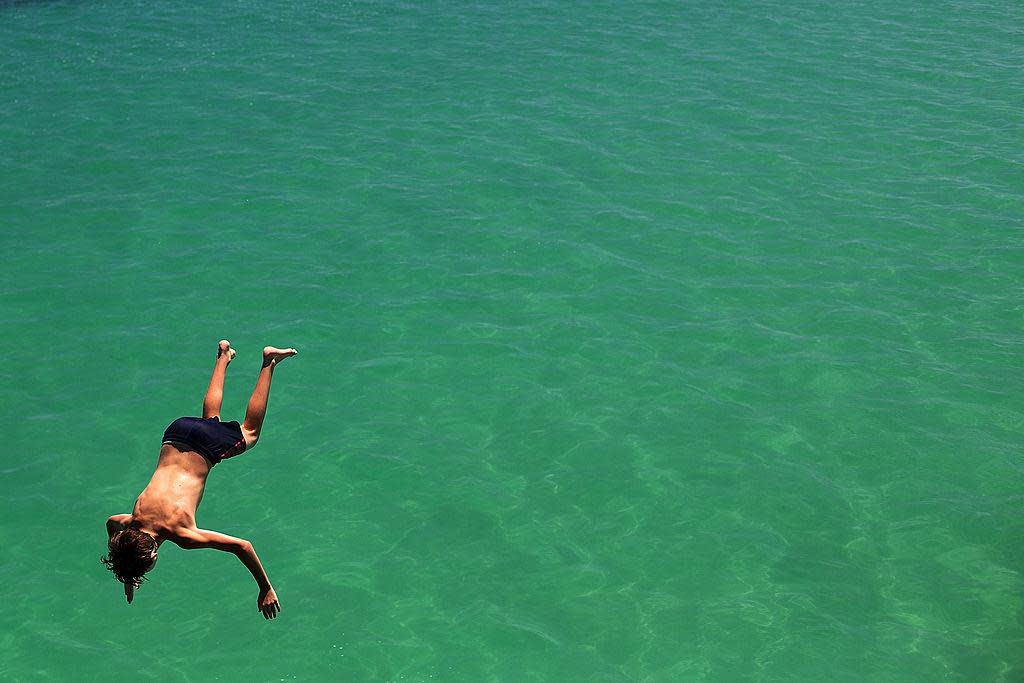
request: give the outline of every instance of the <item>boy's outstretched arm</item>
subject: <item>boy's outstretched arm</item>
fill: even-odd
[[[274,618],[282,610],[275,592],[252,545],[249,541],[213,531],[194,528],[180,532],[171,540],[184,549],[211,548],[231,553],[237,556],[251,573],[259,586],[258,608],[267,620]]]

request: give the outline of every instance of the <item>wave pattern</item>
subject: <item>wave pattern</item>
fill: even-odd
[[[290,3],[17,2],[0,4],[0,201],[5,259],[0,316],[12,339],[2,372],[7,442],[3,578],[13,594],[3,624],[2,679],[118,671],[170,680],[265,678],[372,680],[818,680],[1017,680],[1021,678],[1020,448],[1024,431],[1020,327],[1024,12],[1018,3],[763,2],[743,3]],[[232,367],[227,404],[240,413],[260,345],[295,345],[305,352],[276,376],[268,430],[256,451],[216,469],[201,523],[254,538],[286,608],[276,628],[250,632],[245,573],[222,558],[169,553],[126,620],[115,589],[96,567],[98,520],[129,505],[152,465],[159,430],[178,414],[194,414],[207,374],[205,347],[226,335],[243,351]],[[38,556],[71,558],[41,576]]]

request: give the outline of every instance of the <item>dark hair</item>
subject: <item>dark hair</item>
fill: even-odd
[[[145,573],[151,566],[151,554],[157,547],[155,539],[148,534],[138,529],[129,527],[113,535],[108,542],[108,555],[101,558],[101,562],[112,572],[117,580],[136,589],[140,587]]]

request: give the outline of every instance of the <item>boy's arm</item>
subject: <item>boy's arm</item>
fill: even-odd
[[[106,526],[108,537],[111,537],[118,532],[121,531],[131,518],[131,514],[118,514],[110,516],[106,522]]]
[[[124,529],[131,519],[131,514],[117,514],[109,517],[106,522],[106,528],[109,540],[113,535]],[[134,592],[134,586],[130,584],[124,584],[124,591],[128,603],[131,604]]]
[[[184,549],[212,548],[236,555],[251,573],[259,586],[258,608],[266,619],[275,618],[281,609],[277,596],[253,547],[249,541],[213,531],[195,528],[181,531],[170,539]]]

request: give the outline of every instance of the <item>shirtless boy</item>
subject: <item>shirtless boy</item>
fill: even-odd
[[[211,548],[235,554],[252,574],[259,587],[258,608],[266,619],[275,618],[281,609],[277,596],[250,541],[196,527],[195,514],[202,497],[209,472],[216,463],[252,448],[258,440],[265,416],[273,371],[278,362],[297,353],[294,348],[280,349],[268,346],[263,349],[263,363],[242,424],[235,421],[223,423],[219,419],[226,369],[236,353],[227,340],[221,339],[211,380],[204,399],[202,418],[183,417],[172,422],[165,432],[156,469],[148,485],[136,500],[132,513],[113,515],[105,522],[109,538],[108,555],[101,560],[123,584],[128,603],[132,602],[135,589],[140,587],[145,574],[156,564],[158,546],[168,539],[183,549]]]

